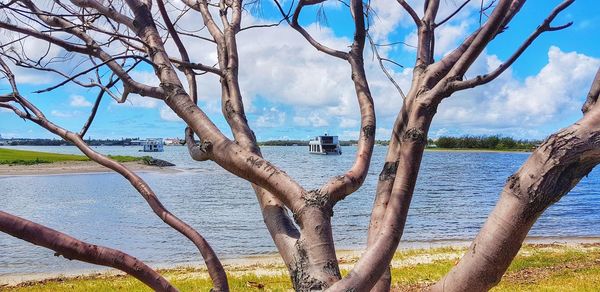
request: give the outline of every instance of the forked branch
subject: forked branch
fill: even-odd
[[[558,14],[561,12],[574,2],[574,0],[567,0],[558,5],[543,22],[507,60],[492,72],[475,77],[475,78],[463,81],[453,81],[449,86],[455,90],[461,90],[474,87],[480,85],[485,84],[495,79],[514,63],[531,44],[543,33],[549,31],[555,31],[564,29],[572,25],[572,21],[563,25],[557,26],[552,26],[551,24]]]
[[[333,49],[321,43],[316,40],[299,24],[298,19],[303,8],[306,6],[317,4],[324,1],[316,1],[300,0],[295,10],[291,21],[288,21],[289,25],[296,30],[316,49],[327,54],[344,60],[348,60],[348,53]],[[274,0],[285,19],[286,14],[277,0]]]
[[[33,115],[22,111],[9,104],[0,103],[0,106],[10,109],[21,118],[29,120],[39,125],[49,131],[72,143],[90,159],[118,173],[128,180],[133,187],[139,192],[157,216],[170,226],[185,236],[196,245],[203,257],[216,290],[217,291],[228,291],[229,289],[225,272],[217,256],[205,239],[193,228],[171,213],[164,207],[154,192],[144,180],[124,165],[110,158],[95,151],[84,141],[80,135],[69,131],[49,121],[40,110],[25,98],[19,94],[13,74],[7,64],[0,58],[0,67],[10,81],[13,91],[11,95],[14,98],[10,101],[16,102],[33,113]]]

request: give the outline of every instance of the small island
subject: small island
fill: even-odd
[[[0,149],[0,175],[38,175],[57,174],[80,173],[110,172],[111,170],[91,160],[87,157],[83,155],[65,154],[1,148]],[[151,171],[172,172],[176,169],[167,169],[162,167],[174,166],[174,164],[148,156],[137,156],[107,155],[112,159],[125,165],[132,170],[141,171]]]

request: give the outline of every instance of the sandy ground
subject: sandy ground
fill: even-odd
[[[241,276],[245,274],[254,274],[258,276],[264,276],[286,274],[287,270],[280,256],[275,253],[270,254],[223,259],[221,261],[228,274],[235,276]],[[27,282],[35,282],[59,278],[73,278],[83,276],[91,276],[102,277],[125,274],[120,271],[112,269],[99,269],[95,270],[75,271],[64,273],[44,273],[0,275],[0,286],[12,286]],[[393,260],[390,265],[395,268],[430,263],[437,260],[452,259],[460,259],[464,252],[460,250],[444,252],[436,252],[432,254],[418,254]],[[555,245],[586,249],[588,245],[597,246],[600,242],[600,237],[552,238],[548,237],[542,238],[532,238],[526,239],[525,243],[532,244],[538,244],[547,248]],[[438,242],[414,242],[407,245],[402,244],[398,251],[403,252],[418,249],[424,249],[444,247],[463,248],[470,246],[470,241],[442,241]],[[338,250],[337,252],[340,269],[350,270],[363,253],[362,250]],[[182,269],[204,267],[203,263],[198,262],[181,265],[150,265],[157,269]],[[187,271],[174,277],[185,277],[204,278],[208,277],[207,273],[202,269],[193,271]]]
[[[33,165],[8,165],[4,164],[0,165],[0,176],[40,175],[53,175],[68,174],[91,173],[111,172],[113,171],[101,165],[91,161],[69,161],[67,162],[44,163]],[[137,162],[128,162],[124,163],[128,168],[135,171],[152,172],[163,172],[168,173],[175,172],[179,172],[178,168],[168,167],[163,168],[159,167],[146,165],[136,161]]]

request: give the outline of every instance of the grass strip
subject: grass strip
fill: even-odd
[[[525,245],[498,286],[491,291],[595,291],[600,285],[600,243],[594,244],[566,245],[555,244]],[[464,252],[465,248],[437,248],[403,251],[397,253],[392,262],[393,291],[418,291],[434,283],[452,268]],[[0,290],[13,291],[151,291],[131,276],[121,275],[98,274],[71,278],[61,278],[25,283],[15,287],[0,287]],[[255,264],[246,266],[226,266],[232,291],[292,291],[290,280],[284,266],[280,264]],[[204,268],[175,268],[160,271],[181,291],[210,291],[211,283]],[[356,262],[357,258],[344,258],[342,262],[342,274],[348,274],[348,267]]]
[[[23,150],[0,148],[0,164],[17,165],[32,165],[46,163],[64,162],[73,161],[90,161],[90,159],[84,155],[64,154]],[[127,162],[140,161],[144,159],[144,157],[127,156],[119,155],[109,155],[107,156],[119,162]]]

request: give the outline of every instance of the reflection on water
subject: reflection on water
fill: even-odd
[[[179,264],[201,261],[195,247],[181,235],[164,224],[152,212],[138,193],[120,175],[108,173],[70,175],[1,177],[0,210],[8,212],[65,232],[82,240],[123,250],[151,264]],[[166,207],[204,235],[222,258],[271,252],[276,250],[263,223],[255,197],[248,183],[227,173],[211,162],[194,162],[189,159],[183,147],[166,147],[163,153],[151,153],[155,157],[173,162],[184,171],[175,174],[145,173],[140,174],[153,188]],[[523,153],[440,152],[426,152],[403,237],[403,242],[472,239],[494,204],[507,177],[519,167],[528,156]],[[595,170],[570,193],[541,217],[531,232],[530,236],[600,236],[600,187],[599,170]],[[369,175],[363,187],[335,207],[333,221],[337,248],[360,248],[364,246],[371,207],[378,174],[383,163],[386,147],[376,147]],[[304,147],[263,147],[263,154],[308,189],[319,187],[330,177],[351,166],[355,147],[345,147],[343,156],[309,155]],[[86,264],[54,257],[52,252],[0,233],[0,274],[71,271],[93,267]],[[99,152],[116,155],[141,155],[135,147],[96,147]],[[20,147],[25,149],[69,153],[78,153],[74,147]]]

